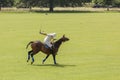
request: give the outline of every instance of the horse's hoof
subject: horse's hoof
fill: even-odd
[[[33,63],[34,62],[31,62],[31,66]]]
[[[57,63],[53,63],[56,65],[57,65]]]
[[[44,64],[44,62],[41,63]]]

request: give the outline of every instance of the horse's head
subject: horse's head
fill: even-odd
[[[64,34],[62,38],[61,37],[62,42],[64,42],[69,41],[69,37],[68,39]]]
[[[69,38],[65,37],[65,36],[64,34],[61,38],[54,43],[54,46],[56,49],[59,48],[62,42],[65,42],[69,40]]]

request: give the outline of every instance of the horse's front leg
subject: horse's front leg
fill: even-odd
[[[54,54],[52,54],[54,62],[54,64],[58,64],[56,62],[56,55]]]
[[[44,60],[43,58],[42,64],[44,64],[44,63],[49,56],[49,53]]]

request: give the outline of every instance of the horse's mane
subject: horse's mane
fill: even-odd
[[[62,38],[60,38],[60,39],[55,42],[54,41],[54,45],[56,48],[60,48],[58,47],[60,46],[62,42]]]

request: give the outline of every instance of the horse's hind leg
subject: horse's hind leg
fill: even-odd
[[[30,58],[30,56],[33,51],[32,50],[28,52],[28,58],[27,62],[29,62]]]
[[[44,60],[43,58],[42,64],[44,64],[44,63],[49,56],[49,53]]]
[[[32,60],[31,64],[35,63],[34,62],[33,52],[31,55]]]

